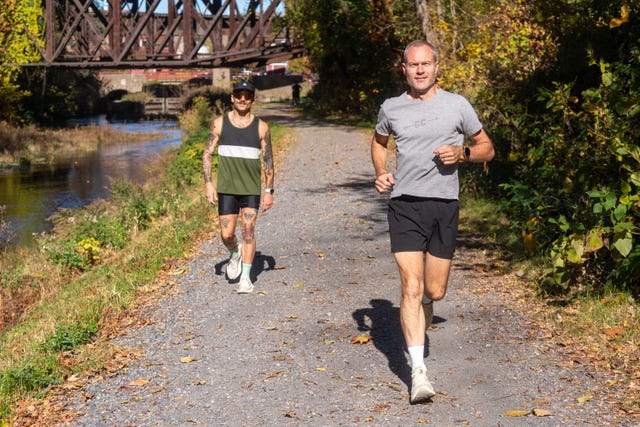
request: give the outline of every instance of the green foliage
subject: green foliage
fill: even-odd
[[[28,363],[20,366],[16,366],[10,369],[0,372],[0,395],[5,395],[16,392],[30,392],[43,389],[50,385],[59,383],[61,380],[58,375],[53,372],[51,368],[47,366],[43,367]]]
[[[90,342],[97,332],[98,330],[98,325],[94,320],[87,323],[75,323],[71,325],[63,326],[59,325],[57,326],[54,334],[46,339],[42,344],[42,348],[45,353],[56,353],[62,351],[69,351],[83,344]]]
[[[582,47],[583,57],[575,58],[574,69],[589,69],[570,81],[558,81],[550,85],[540,81],[537,97],[530,101],[520,101],[517,118],[502,128],[514,132],[516,122],[520,143],[511,146],[510,158],[518,161],[517,178],[504,185],[508,198],[504,207],[518,228],[535,236],[538,250],[548,259],[543,285],[549,291],[567,291],[580,289],[640,291],[639,275],[640,165],[640,130],[637,125],[640,112],[640,30],[629,22],[615,18],[621,9],[605,5],[585,10],[586,2],[577,2],[575,6],[562,13],[568,17],[563,23],[574,22],[583,28],[563,28],[564,34],[578,32],[585,43]],[[548,71],[560,78],[564,77],[564,65]],[[637,19],[640,7],[633,5],[627,19]],[[601,48],[602,39],[609,41],[608,50]],[[576,38],[568,42],[575,47]],[[611,46],[617,46],[617,51],[611,52]],[[584,25],[593,30],[585,32]]]
[[[199,96],[194,98],[193,99],[192,108],[187,110],[180,115],[179,120],[182,129],[190,136],[195,136],[203,130],[208,128],[213,118],[213,110],[206,98]]]
[[[200,129],[199,133],[185,139],[179,148],[174,162],[166,168],[166,179],[169,184],[178,188],[190,185],[202,179],[202,157],[204,149],[204,142],[207,138],[209,132],[208,127]],[[217,155],[213,160],[213,164],[214,170],[217,165]]]
[[[389,30],[392,25],[387,1],[351,0],[297,0],[287,3],[287,19],[295,24],[304,41],[312,69],[320,74],[320,79],[310,96],[314,99],[316,108],[327,113],[343,112],[372,114],[376,113],[381,101],[390,94],[396,92],[399,85],[397,62],[400,57],[394,49],[397,45],[394,32]]]

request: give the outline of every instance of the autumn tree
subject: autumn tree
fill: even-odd
[[[0,105],[0,119],[16,122],[20,120],[20,108],[22,99],[29,94],[29,89],[20,87],[16,82],[20,71],[18,64],[33,62],[41,58],[36,44],[42,45],[42,29],[39,24],[42,20],[42,11],[39,0],[2,0],[2,6],[0,6],[0,97],[3,101]]]
[[[314,89],[312,96],[329,111],[356,113],[371,113],[377,109],[381,100],[397,89],[398,81],[397,69],[398,45],[387,0],[296,0],[287,2],[287,18],[296,25],[302,36],[312,67],[320,76],[320,80]]]

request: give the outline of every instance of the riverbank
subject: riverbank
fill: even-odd
[[[161,133],[143,134],[131,134],[104,126],[96,125],[90,125],[56,129],[43,129],[34,127],[18,128],[10,126],[4,122],[0,122],[0,167],[9,167],[24,166],[34,164],[47,164],[55,162],[56,157],[68,157],[70,153],[93,150],[100,145],[115,145],[163,137]]]

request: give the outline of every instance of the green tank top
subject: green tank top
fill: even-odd
[[[247,128],[237,128],[231,122],[228,115],[224,115],[222,128],[218,146],[218,160],[217,191],[224,194],[245,195],[261,195],[261,167],[260,162],[261,146],[259,134],[259,120],[256,116]]]

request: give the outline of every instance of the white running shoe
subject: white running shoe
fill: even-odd
[[[236,257],[230,257],[226,269],[226,275],[229,280],[234,280],[238,278],[241,274],[242,254],[242,245],[238,243],[238,252]]]
[[[434,389],[428,379],[425,367],[421,366],[412,370],[412,382],[410,400],[412,404],[428,401],[435,395]]]
[[[240,279],[239,286],[237,290],[238,295],[239,294],[245,294],[253,292],[254,288],[254,287],[249,277],[244,277]]]

